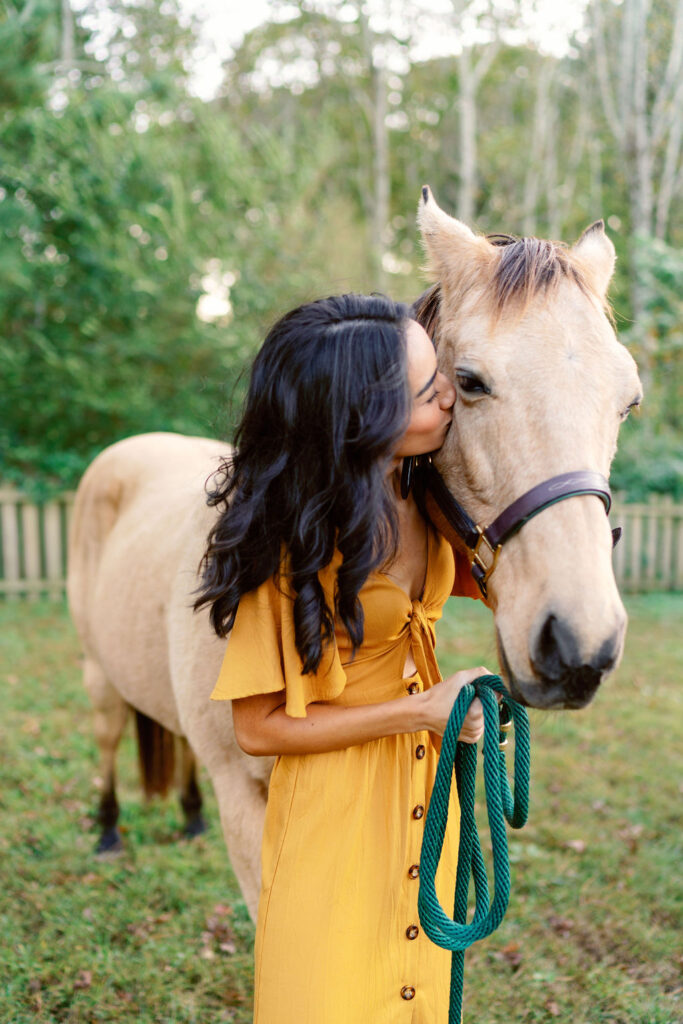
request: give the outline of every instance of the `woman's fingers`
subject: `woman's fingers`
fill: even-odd
[[[491,674],[483,665],[457,672],[423,694],[423,701],[426,705],[427,713],[427,728],[443,736],[455,700],[464,686],[481,676]],[[465,718],[459,738],[465,742],[476,743],[483,733],[483,709],[479,700],[475,698]]]
[[[484,728],[484,721],[483,708],[479,699],[475,698],[471,705],[465,718],[458,739],[463,742],[470,743],[476,743],[483,736]]]

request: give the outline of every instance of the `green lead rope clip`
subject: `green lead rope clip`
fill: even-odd
[[[508,905],[510,889],[510,870],[505,820],[514,828],[521,828],[527,821],[529,788],[530,754],[528,715],[523,707],[509,696],[499,675],[485,675],[464,686],[458,695],[447,724],[426,820],[421,853],[418,907],[421,924],[428,937],[436,944],[453,952],[448,1024],[461,1024],[465,948],[492,933],[501,923]],[[491,902],[487,875],[474,815],[477,745],[458,742],[457,738],[471,703],[476,697],[480,698],[484,713],[484,775],[487,811],[493,854],[494,894]],[[439,903],[435,888],[435,876],[442,852],[448,816],[448,807],[454,770],[460,804],[460,835],[453,918],[448,916]],[[503,749],[511,723],[515,728],[514,796],[510,788]],[[474,880],[475,905],[473,919],[467,924],[470,877]]]

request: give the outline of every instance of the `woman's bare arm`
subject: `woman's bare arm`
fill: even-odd
[[[428,730],[442,736],[455,699],[462,686],[483,674],[489,674],[487,669],[480,667],[461,671],[424,692],[381,703],[349,707],[320,703],[308,704],[307,718],[294,718],[286,714],[283,693],[260,694],[232,701],[235,734],[239,745],[248,754],[259,756],[285,754],[321,753],[345,748],[383,737]],[[459,737],[463,742],[476,743],[483,731],[483,713],[478,700],[470,708]]]

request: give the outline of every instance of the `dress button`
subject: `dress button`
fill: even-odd
[[[424,745],[421,744],[416,747],[415,755],[418,760],[425,758],[426,749]]]
[[[419,876],[419,865],[414,864],[409,867],[408,872],[408,877],[411,879],[417,879]]]
[[[417,804],[413,810],[412,815],[414,819],[421,819],[424,814],[424,806]]]
[[[406,930],[406,937],[410,940],[416,939],[419,933],[419,928],[415,925],[410,925]]]
[[[413,682],[407,686],[407,691],[410,695],[415,694],[419,691],[419,685],[417,682]]]
[[[415,988],[412,986],[403,986],[400,993],[402,998],[407,1001],[412,1000],[415,996]]]

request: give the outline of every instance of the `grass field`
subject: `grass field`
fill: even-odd
[[[208,835],[189,842],[179,838],[181,814],[174,800],[144,805],[137,786],[135,751],[130,736],[121,747],[119,790],[126,853],[114,860],[94,858],[93,810],[97,801],[97,760],[86,697],[81,688],[77,642],[62,604],[13,602],[0,605],[0,864],[0,1023],[43,1024],[50,1022],[113,1022],[149,1024],[247,1024],[250,1020],[252,927],[229,868],[208,783],[204,786],[210,824]],[[498,932],[466,954],[465,1020],[470,1024],[553,1022],[564,1024],[673,1024],[683,1021],[681,922],[681,802],[683,719],[681,704],[683,595],[653,595],[628,601],[631,622],[624,663],[587,710],[577,713],[532,713],[532,801],[529,826],[511,836],[512,894],[508,915]],[[488,613],[471,601],[452,602],[440,638],[440,660],[445,671],[472,664],[496,665]]]

